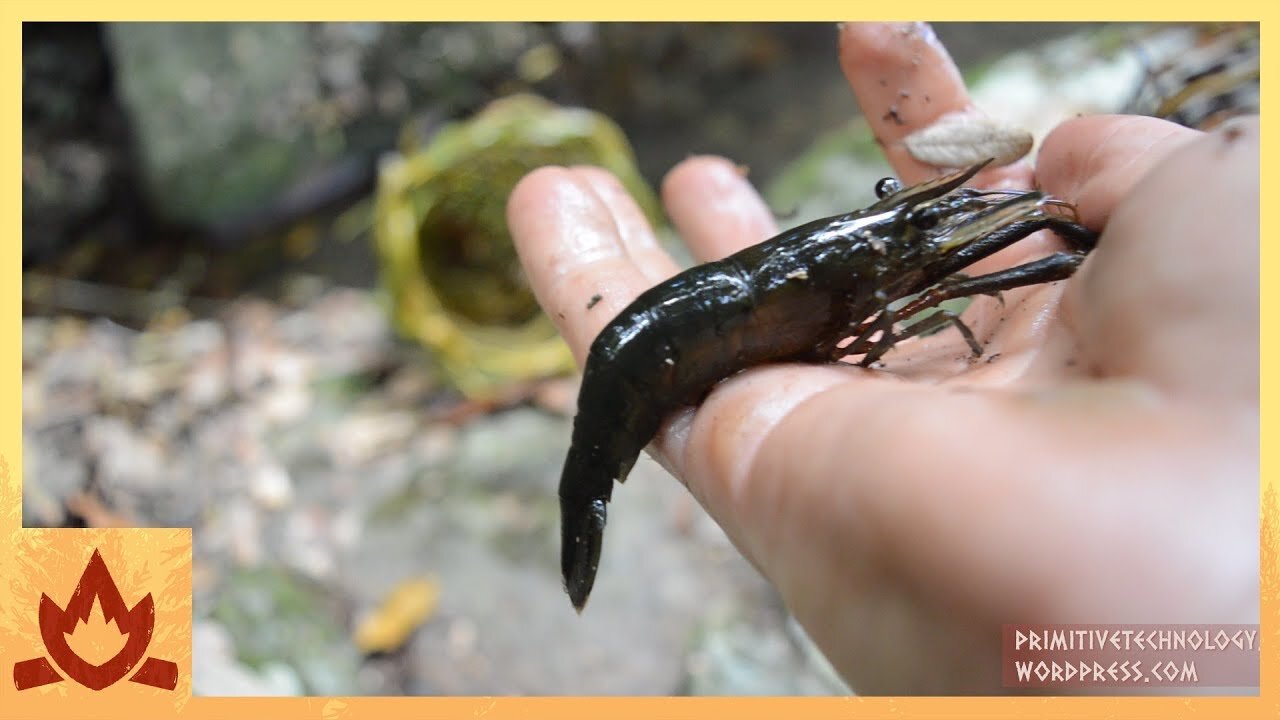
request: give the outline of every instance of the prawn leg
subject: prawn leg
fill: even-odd
[[[865,323],[855,326],[852,331],[859,334],[847,346],[841,347],[839,342],[846,336],[842,335],[816,352],[817,356],[835,361],[850,354],[850,348],[857,347],[862,348],[858,353],[866,352],[876,348],[881,355],[889,350],[895,341],[893,329],[898,314],[889,307],[891,300],[883,291],[876,291],[875,296],[881,308],[874,318]],[[873,344],[869,338],[880,330],[880,336]]]
[[[912,324],[895,336],[894,343],[941,329],[947,325],[954,325],[961,334],[976,358],[982,355],[982,347],[971,329],[965,324],[957,313],[943,308],[936,313]]]
[[[940,283],[897,311],[907,317],[935,307],[945,301],[977,295],[992,295],[1015,288],[1057,281],[1071,277],[1085,256],[1077,253],[1059,252],[1040,259],[1000,271]],[[867,353],[859,364],[865,367],[878,360],[890,349],[900,341],[939,329],[949,323],[957,327],[976,357],[982,356],[982,349],[972,332],[955,313],[944,310],[934,315],[916,322],[895,334],[886,333],[873,344],[868,345],[868,339],[875,330],[883,327],[881,319],[885,313],[866,325],[861,335],[844,350],[845,354]]]
[[[1043,258],[1020,265],[987,274],[959,279],[943,281],[918,297],[899,310],[900,315],[909,317],[921,311],[935,307],[945,301],[977,295],[996,295],[1004,291],[1030,285],[1053,282],[1069,278],[1077,270],[1085,255],[1071,252],[1058,252]]]
[[[930,333],[941,329],[949,325],[954,325],[964,338],[966,342],[976,355],[982,355],[981,347],[972,331],[962,320],[958,314],[945,309],[915,322],[892,336],[890,346],[909,338]],[[855,342],[842,349],[844,355],[857,355],[869,352],[873,349],[867,342]],[[865,367],[882,357],[883,352],[873,356],[869,363],[865,358],[858,364]]]

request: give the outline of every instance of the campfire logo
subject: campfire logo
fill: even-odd
[[[49,658],[72,680],[93,690],[102,690],[125,678],[143,659],[154,633],[155,605],[150,592],[137,602],[132,609],[128,608],[99,552],[95,549],[65,609],[46,594],[42,594],[38,615],[40,633],[49,656],[16,662],[13,671],[14,682],[19,691],[61,681],[65,678],[55,669]],[[113,624],[125,642],[116,654],[100,664],[94,664],[80,655],[69,642],[69,637],[85,631],[95,604],[101,608],[101,616],[109,629]],[[148,657],[129,681],[172,691],[177,685],[178,667],[174,662]]]

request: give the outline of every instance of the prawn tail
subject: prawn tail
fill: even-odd
[[[670,403],[654,402],[660,394],[652,381],[638,381],[619,371],[618,365],[628,363],[618,360],[616,352],[598,352],[594,346],[585,366],[571,442],[561,477],[559,489],[562,529],[561,563],[565,588],[575,609],[581,612],[593,587],[601,556],[608,506],[615,483],[624,482],[640,454],[656,433],[663,415],[671,409]],[[636,375],[646,377],[642,369]]]
[[[581,612],[592,589],[600,559],[604,531],[607,519],[607,507],[615,479],[626,475],[621,470],[629,469],[630,462],[604,462],[592,448],[580,448],[577,442],[569,452],[560,484],[560,501],[562,520],[562,553],[561,562],[565,588],[575,609]]]

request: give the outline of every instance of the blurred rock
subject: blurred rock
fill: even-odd
[[[708,609],[687,660],[687,693],[694,695],[757,695],[848,695],[851,691],[839,678],[794,621],[787,618],[780,604],[745,603],[742,597],[718,607]]]
[[[193,694],[208,696],[294,696],[303,694],[304,688],[296,673],[288,666],[281,663],[267,663],[259,670],[255,670],[237,661],[232,638],[223,626],[213,621],[203,620],[194,622],[192,631],[193,675]]]
[[[545,488],[552,480],[558,480],[559,468],[567,448],[564,419],[530,408],[517,408],[483,417],[463,428],[458,439],[457,457],[452,469],[461,484],[469,490],[497,491],[511,489],[525,494]]]
[[[22,495],[22,522],[25,527],[57,527],[68,521],[67,503],[69,498],[86,486],[88,474],[85,465],[76,454],[60,450],[60,448],[74,447],[77,439],[75,427],[65,427],[53,432],[46,432],[40,441],[27,437],[23,438],[24,471]]]
[[[333,156],[315,143],[315,123],[306,121],[322,97],[315,69],[318,64],[306,25],[287,23],[121,23],[108,26],[108,37],[116,63],[121,96],[137,132],[146,185],[156,206],[172,216],[209,226],[257,205],[282,190],[308,164]]]
[[[22,25],[23,80],[22,255],[24,265],[50,259],[70,238],[94,225],[90,234],[103,242],[118,243],[134,228],[137,200],[130,172],[130,146],[126,120],[116,98],[110,59],[99,23],[50,23],[28,22]]]
[[[271,510],[281,509],[290,503],[293,498],[293,483],[287,470],[277,462],[269,461],[257,466],[249,482],[249,490],[252,497],[266,509]]]
[[[26,478],[23,519],[29,524],[191,525],[200,575],[196,683],[199,693],[309,694],[657,694],[742,686],[773,672],[768,686],[820,693],[812,664],[786,642],[785,622],[761,580],[676,481],[645,456],[626,485],[618,488],[596,594],[582,617],[573,612],[560,584],[557,485],[569,438],[571,418],[530,404],[500,409],[469,404],[465,414],[447,410],[454,402],[413,359],[418,351],[396,345],[370,294],[324,289],[289,307],[251,298],[229,305],[217,320],[162,323],[140,332],[108,322],[24,320],[24,395],[43,399],[24,408]],[[369,642],[364,656],[353,639],[357,626],[402,582],[432,576],[439,606],[396,627],[394,641]],[[747,644],[736,619],[716,639],[704,617],[712,607],[727,607],[750,619],[758,646]],[[281,413],[277,398],[291,394],[306,401],[305,412]],[[703,666],[686,661],[697,638],[708,638]],[[573,403],[572,383],[551,404]]]
[[[235,655],[242,663],[261,672],[270,667],[284,665],[301,681],[293,692],[317,695],[346,695],[356,691],[357,658],[340,624],[338,600],[320,586],[278,569],[236,570],[229,575],[213,606],[212,616],[231,640]]]
[[[339,467],[348,468],[361,465],[384,453],[399,450],[405,446],[418,429],[418,418],[412,413],[407,411],[356,414],[341,421],[334,427],[326,444],[331,448],[334,464]]]
[[[494,97],[489,76],[510,65],[531,45],[529,26],[507,23],[460,24],[302,23],[112,23],[106,29],[122,100],[136,129],[145,183],[156,207],[168,216],[225,232],[254,231],[262,213],[291,207],[282,193],[292,188],[317,198],[329,190],[300,185],[317,173],[331,173],[336,183],[370,182],[373,154],[394,146],[404,119],[412,110],[438,106],[453,114]],[[339,170],[360,159],[351,178],[343,179]]]
[[[509,493],[489,499],[450,496],[435,506],[417,506],[399,518],[368,526],[363,543],[347,557],[339,574],[351,593],[369,606],[403,578],[428,573],[438,579],[441,601],[435,616],[412,637],[408,649],[411,667],[409,692],[428,694],[671,694],[680,688],[684,671],[680,661],[698,615],[711,598],[734,592],[736,573],[746,566],[741,557],[705,553],[670,530],[667,508],[684,497],[684,489],[649,460],[642,459],[628,484],[618,490],[595,596],[581,617],[573,611],[563,591],[558,571],[559,532],[554,513],[527,525],[528,500]],[[529,470],[543,488],[539,496],[553,503],[559,458],[540,472]],[[505,545],[507,533],[516,533],[519,551]]]

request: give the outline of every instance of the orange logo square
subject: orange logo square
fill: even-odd
[[[0,565],[11,581],[0,587],[3,622],[13,634],[0,642],[0,653],[18,693],[56,691],[61,694],[92,693],[109,689],[115,692],[142,692],[186,699],[191,688],[191,530],[47,530],[27,529],[16,533],[17,543]]]

